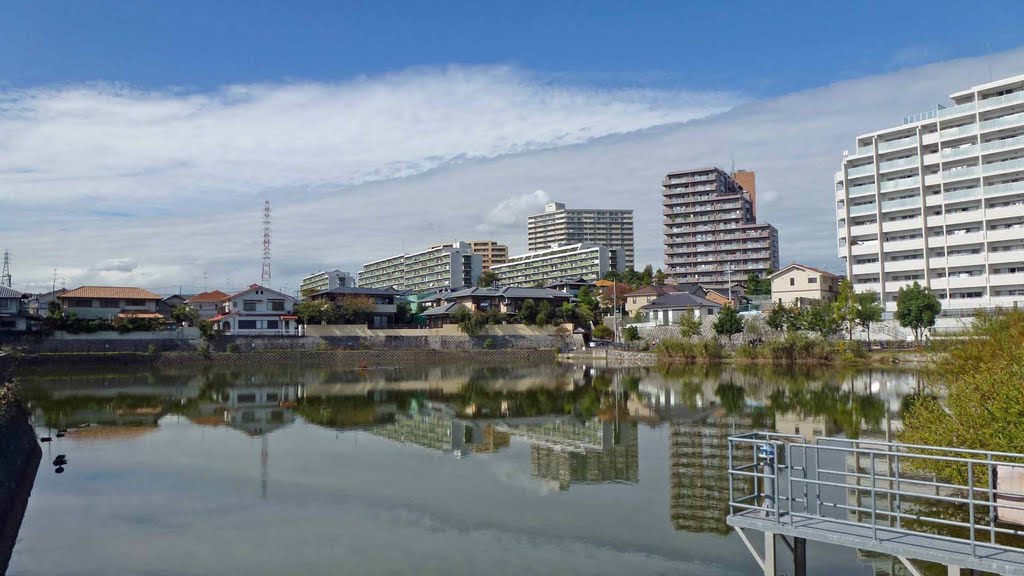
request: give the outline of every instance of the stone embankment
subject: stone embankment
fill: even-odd
[[[5,574],[15,544],[41,458],[41,450],[34,431],[29,422],[27,412],[16,397],[13,387],[0,381],[0,574]],[[10,367],[10,358],[0,354],[0,377],[5,376]]]

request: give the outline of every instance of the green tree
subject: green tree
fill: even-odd
[[[829,339],[833,337],[841,331],[843,327],[843,323],[840,318],[836,315],[835,307],[830,303],[824,302],[817,302],[806,308],[801,314],[801,317],[804,328],[818,334],[825,339]]]
[[[499,281],[497,274],[489,270],[482,273],[477,279],[476,286],[488,288],[495,284]]]
[[[612,329],[603,323],[599,323],[593,327],[592,336],[596,339],[603,339],[601,340],[611,339],[614,335]]]
[[[746,295],[763,296],[771,296],[771,281],[766,278],[762,278],[758,273],[750,273],[747,277]],[[770,269],[766,273],[766,277],[774,272]]]
[[[799,329],[799,319],[797,309],[781,304],[775,304],[768,313],[766,323],[769,328],[778,332],[785,331],[794,331]]]
[[[454,323],[460,324],[470,321],[472,317],[472,312],[465,306],[461,304],[458,304],[449,311],[449,318]]]
[[[914,444],[941,446],[1024,454],[1024,387],[1020,384],[1024,370],[1024,311],[1012,310],[996,316],[981,315],[975,320],[969,337],[962,340],[946,354],[937,356],[930,369],[932,385],[928,393],[917,397],[907,409],[900,441]],[[948,482],[967,483],[967,470],[964,465],[953,462],[933,462],[926,469]],[[981,486],[988,485],[986,466],[974,466],[974,480]]]
[[[550,305],[547,301],[543,301],[539,306],[535,319],[535,323],[541,327],[545,326],[550,322],[552,314],[552,310]]]
[[[941,310],[941,304],[935,295],[915,281],[912,285],[900,288],[897,298],[897,308],[895,316],[901,326],[911,329],[914,335],[915,343],[919,344],[924,330],[933,326]]]
[[[524,324],[531,325],[535,322],[537,314],[537,308],[535,302],[531,299],[525,299],[521,305],[518,315],[519,318]]]
[[[713,328],[718,336],[724,336],[731,341],[732,337],[736,334],[742,333],[744,328],[743,320],[734,306],[726,303],[722,308],[713,324]]]
[[[340,311],[337,305],[326,300],[306,300],[295,305],[294,312],[305,325],[322,324],[329,324],[336,323],[340,316]]]
[[[600,303],[593,293],[589,286],[583,286],[578,293],[577,298],[580,306],[589,312],[590,319],[594,322],[600,322],[601,314],[601,310]]]
[[[871,342],[870,335],[870,327],[872,323],[881,322],[884,309],[877,292],[871,291],[860,293],[857,294],[858,303],[857,310],[857,323],[867,331],[868,349],[870,349]]]
[[[199,318],[198,311],[187,305],[183,304],[176,307],[172,312],[171,316],[174,321],[179,324],[187,323],[193,326],[198,322]]]
[[[652,285],[654,280],[654,273],[652,265],[647,265],[643,270],[640,275],[639,284],[636,288]]]
[[[413,316],[411,307],[411,303],[405,300],[398,300],[396,303],[396,313],[395,322],[400,325],[404,325],[411,324],[413,320]]]
[[[686,309],[681,315],[678,322],[680,329],[680,335],[684,338],[688,339],[701,333],[702,324],[701,317],[692,313],[692,310]]]
[[[654,275],[654,285],[659,286],[664,286],[667,280],[667,274],[663,270],[658,268]]]
[[[372,318],[376,310],[376,303],[374,299],[368,296],[356,295],[349,295],[342,298],[339,304],[340,311],[342,319],[347,323],[356,324],[364,324],[369,322]]]
[[[627,342],[635,342],[640,339],[639,330],[634,326],[628,326],[623,329],[622,333],[623,339]]]
[[[849,279],[844,279],[839,282],[837,297],[834,306],[836,316],[847,328],[848,340],[852,340],[854,327],[857,321],[859,305],[860,301],[854,289],[853,283]]]

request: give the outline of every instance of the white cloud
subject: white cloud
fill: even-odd
[[[100,272],[131,272],[137,269],[138,266],[136,261],[131,258],[118,258],[116,259],[110,259],[99,262],[93,267],[93,271]]]
[[[0,100],[0,247],[13,250],[15,285],[49,286],[56,266],[71,285],[97,280],[87,264],[98,259],[133,258],[139,266],[118,279],[154,289],[201,285],[205,273],[210,287],[238,288],[260,277],[262,198],[274,201],[274,287],[294,290],[301,275],[330,264],[356,271],[361,263],[443,240],[491,236],[517,252],[525,249],[525,214],[549,199],[580,207],[631,208],[635,211],[638,266],[662,263],[660,182],[666,171],[712,164],[755,170],[762,191],[757,215],[779,227],[783,260],[837,268],[832,176],[857,134],[896,125],[904,114],[933,108],[952,92],[990,79],[1024,72],[1024,49],[983,58],[959,60],[849,81],[710,114],[736,103],[736,97],[565,88],[546,84],[507,68],[455,68],[437,71],[414,71],[339,85],[305,84],[227,88],[214,94],[144,93],[121,88],[89,87],[7,93]]]

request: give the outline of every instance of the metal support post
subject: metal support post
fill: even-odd
[[[794,544],[793,556],[794,564],[794,576],[807,576],[806,545],[806,541],[804,538],[794,537]]]
[[[775,533],[769,532],[765,532],[764,551],[764,576],[776,576],[776,548]]]

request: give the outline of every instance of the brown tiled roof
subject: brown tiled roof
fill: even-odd
[[[217,290],[205,292],[197,294],[189,299],[188,302],[220,302],[230,297],[227,293]]]
[[[156,300],[163,299],[158,295],[143,289],[134,287],[85,286],[83,286],[59,295],[59,299],[76,298],[127,299]]]

